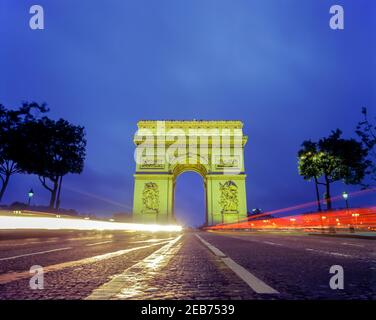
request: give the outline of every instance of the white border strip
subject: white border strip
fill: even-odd
[[[279,292],[271,287],[261,280],[259,279],[243,267],[237,263],[229,257],[227,257],[224,253],[214,246],[206,241],[200,235],[196,234],[197,238],[206,246],[217,256],[221,258],[221,259],[226,265],[228,267],[240,278],[249,285],[250,288],[257,293],[262,294],[278,294]]]

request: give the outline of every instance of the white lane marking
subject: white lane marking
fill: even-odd
[[[285,246],[284,244],[276,243],[271,241],[267,241],[245,238],[246,237],[231,236],[231,238],[237,239],[241,239],[247,241],[253,242],[266,244],[276,246]]]
[[[104,241],[90,244],[85,245],[89,247],[90,246],[94,246],[104,244],[114,242],[112,240],[108,241]]]
[[[44,254],[53,252],[66,250],[71,249],[73,248],[71,247],[64,247],[66,248],[61,248],[49,250],[44,251],[36,252],[20,255],[9,257],[4,258],[0,258],[0,261],[11,260],[11,259],[15,259],[28,256]]]
[[[196,235],[200,241],[206,245],[216,256],[223,258],[227,257],[223,252],[205,240],[200,236],[197,233]]]
[[[57,242],[57,240],[52,240],[34,241],[27,241],[27,239],[23,240],[28,242],[21,243],[17,243],[11,242],[8,240],[4,240],[7,242],[5,243],[0,241],[0,248],[3,247],[9,247],[9,246],[13,247],[20,246],[24,246],[34,244],[44,244],[48,243]]]
[[[284,246],[281,244],[268,241],[263,241],[263,243],[276,246]]]
[[[287,247],[285,244],[276,243],[271,241],[264,241],[252,239],[248,239],[243,236],[242,237],[236,236],[231,236],[231,238],[239,239],[243,239],[244,240],[258,243],[262,243],[271,245]],[[319,243],[332,244],[336,244],[336,242],[334,241],[319,240],[313,238],[308,240],[315,240],[312,242]],[[341,245],[354,246],[354,247],[365,248],[365,246],[364,245],[342,242]],[[282,239],[285,240],[292,241],[296,242],[301,240],[299,239],[292,239],[288,238],[290,239]],[[344,254],[336,253],[334,251],[333,255],[342,255]],[[297,249],[301,249],[303,248],[299,248]],[[318,252],[321,250],[317,250]],[[313,248],[311,251],[314,250]],[[307,240],[307,238],[304,239]]]
[[[357,247],[361,247],[364,248],[364,245],[355,244],[349,243],[348,243],[345,242],[340,244],[344,245]]]
[[[93,263],[104,260],[120,256],[137,250],[151,248],[149,247],[160,245],[164,243],[157,243],[155,244],[151,244],[144,246],[137,247],[133,248],[120,250],[104,254],[78,260],[70,261],[48,266],[44,268],[44,273],[58,271],[66,268],[73,267],[81,266],[87,264]],[[4,274],[0,274],[0,284],[5,284],[14,281],[30,277],[29,271],[23,271],[21,272],[12,272]]]
[[[349,258],[354,258],[353,256],[345,254],[334,252],[325,251],[321,250],[318,250],[310,248],[306,248],[305,250],[311,252],[313,252],[321,254],[331,255],[344,257]]]
[[[168,264],[168,263],[179,250],[182,243],[178,243],[182,236],[180,235],[168,242],[168,243],[145,258],[127,269],[122,273],[114,276],[111,280],[93,291],[85,300],[108,300],[113,298],[120,299],[131,299],[141,294],[144,294],[146,289],[148,289],[150,278],[155,277],[158,271]]]
[[[263,294],[278,294],[279,292],[271,287],[261,280],[259,279],[243,267],[242,266],[238,264],[230,258],[226,257],[228,258],[222,258],[222,260],[235,274],[249,285],[256,293]]]
[[[273,288],[266,284],[266,283],[259,279],[246,269],[237,263],[229,257],[227,257],[224,253],[214,246],[206,241],[200,236],[196,234],[199,240],[205,245],[216,255],[221,258],[222,261],[240,278],[247,283],[250,288],[257,293],[262,294],[278,294],[279,292]]]
[[[160,239],[156,239],[142,240],[130,242],[131,243],[153,243],[157,242],[168,241],[173,239],[175,238],[164,238]]]
[[[51,240],[35,240],[29,241],[29,238],[26,238],[21,240],[26,242],[22,243],[14,243],[14,241],[5,240],[1,240],[0,243],[0,248],[3,247],[7,247],[11,246],[12,247],[21,246],[25,246],[33,244],[40,244],[55,243],[59,241],[59,239],[53,238],[54,239],[48,238]],[[66,241],[79,241],[96,240],[96,237],[81,237],[79,238],[71,238],[63,239]],[[18,238],[16,241],[20,241]]]

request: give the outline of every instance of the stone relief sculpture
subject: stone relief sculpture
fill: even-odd
[[[152,182],[149,182],[144,184],[143,197],[142,199],[143,203],[143,213],[159,213],[159,191],[158,186],[156,183]]]
[[[140,169],[162,169],[164,168],[164,164],[163,159],[157,158],[158,159],[151,158],[141,159]]]
[[[221,194],[219,204],[221,205],[222,209],[222,213],[238,213],[238,188],[236,184],[232,181],[228,181],[224,183],[219,183],[219,187]]]
[[[239,159],[235,157],[229,157],[225,158],[221,156],[216,158],[215,161],[217,168],[230,168],[239,167]]]

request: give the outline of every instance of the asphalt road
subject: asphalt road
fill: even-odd
[[[206,240],[221,250],[235,261],[260,279],[279,292],[276,297],[287,299],[376,299],[376,242],[372,240],[324,237],[320,236],[258,233],[248,234],[250,233],[238,232],[240,233],[204,234]],[[344,289],[334,290],[330,288],[329,283],[331,277],[330,268],[335,265],[342,266],[344,273]]]
[[[372,299],[376,299],[376,240],[333,238],[304,235],[234,232],[220,233],[208,232],[186,233],[112,232],[45,231],[41,232],[0,232],[0,299]],[[344,271],[344,289],[332,290],[328,284],[332,275],[328,272],[333,265],[340,265]],[[36,265],[44,268],[44,289],[30,289],[32,275],[28,270]]]

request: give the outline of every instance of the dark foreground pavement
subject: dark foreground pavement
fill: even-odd
[[[171,233],[121,232],[55,232],[11,234],[0,232],[0,299],[376,299],[376,254],[374,240],[329,238],[314,236],[235,232],[221,233],[209,233],[205,232],[180,234]],[[344,270],[344,290],[332,290],[329,285],[330,276],[329,270],[332,265],[341,265]],[[32,290],[29,283],[32,276],[29,271],[34,264],[44,268],[44,290]],[[270,293],[260,293],[260,283],[269,289]]]

